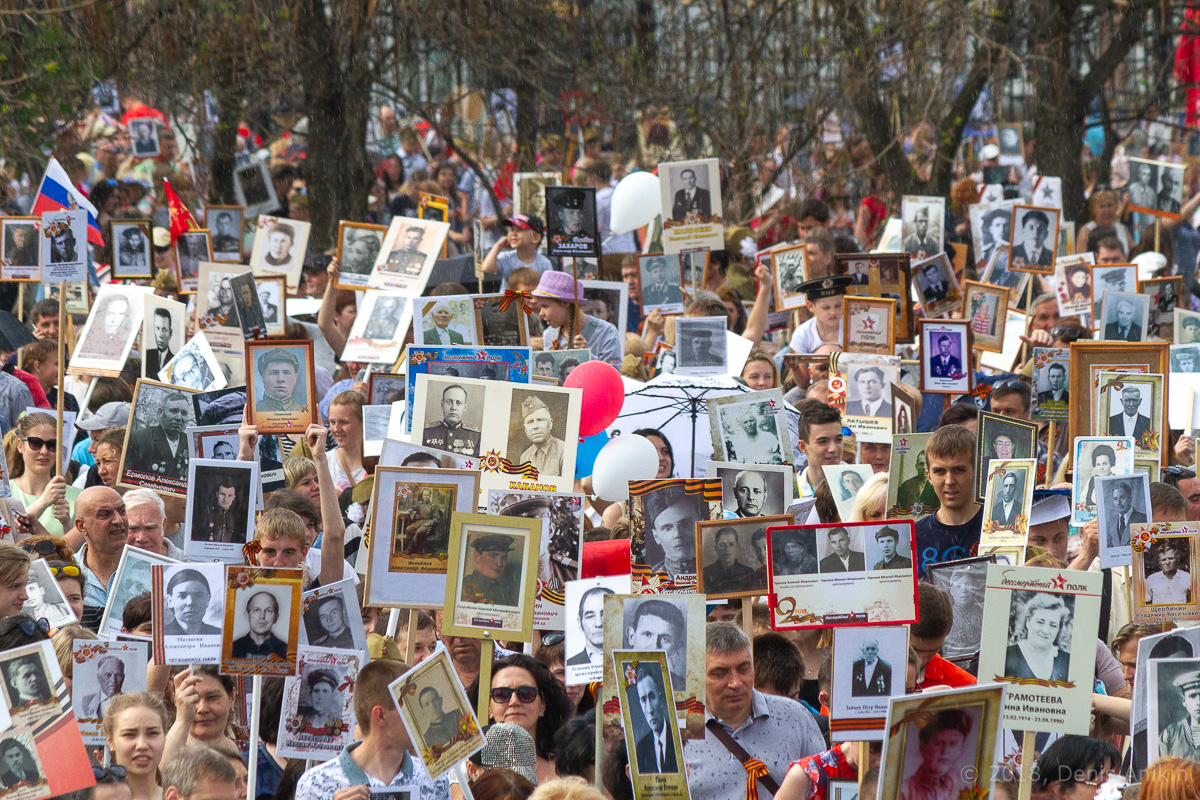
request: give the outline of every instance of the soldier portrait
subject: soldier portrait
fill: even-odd
[[[205,224],[212,234],[213,260],[241,262],[243,215],[241,207],[208,206],[205,215]]]
[[[516,608],[520,602],[523,570],[522,558],[524,543],[520,535],[485,532],[474,532],[464,529],[467,537],[466,563],[460,587],[460,602],[477,603]]]
[[[190,488],[195,510],[191,532],[191,541],[242,545],[247,541],[249,508],[253,503],[253,499],[250,470],[225,466],[196,465],[195,479]]]
[[[247,342],[247,376],[252,416],[262,432],[272,433],[285,432],[303,432],[306,426],[316,419],[315,399],[312,381],[312,342],[299,343]]]
[[[128,440],[123,452],[121,484],[159,489],[171,485],[174,493],[183,494],[188,471],[189,451],[185,428],[195,422],[190,392],[149,382],[139,381],[130,423]]]
[[[479,456],[483,413],[484,391],[481,387],[461,385],[451,378],[435,380],[430,379],[428,383],[429,401],[426,406],[426,415],[421,442],[424,446],[470,456]]]
[[[422,483],[407,484],[405,491],[397,491],[397,496],[390,552],[390,567],[402,572],[408,560],[420,558],[446,558],[449,540],[450,518],[456,507],[457,487],[452,484]]]
[[[135,300],[131,290],[122,290],[115,286],[111,286],[105,296],[101,297],[92,311],[87,324],[75,349],[74,359],[85,358],[91,360],[113,361],[122,363],[131,346],[133,338],[139,333],[141,314],[134,311],[135,302],[140,305],[142,301],[140,295]]]
[[[454,706],[448,712],[444,710],[444,699],[438,689],[432,686],[425,686],[418,692],[418,707],[426,722],[423,738],[427,747],[440,746],[444,747],[459,733],[461,721],[465,715]]]
[[[112,245],[114,249],[114,272],[117,276],[150,277],[150,266],[152,261],[151,244],[146,223],[134,222],[113,222],[112,227]]]
[[[397,273],[409,276],[416,276],[420,274],[425,263],[429,256],[430,246],[424,242],[427,232],[425,228],[418,225],[409,225],[404,228],[396,238],[397,248],[390,252],[384,264],[379,267],[379,271]]]
[[[512,407],[513,417],[508,442],[507,458],[515,464],[531,463],[538,471],[539,475],[561,476],[563,472],[563,464],[567,449],[566,437],[567,397],[539,393],[532,390],[514,389],[512,393]]]

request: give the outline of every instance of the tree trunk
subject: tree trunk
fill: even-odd
[[[323,251],[336,244],[339,220],[361,220],[366,217],[367,197],[372,181],[372,174],[366,151],[366,128],[368,124],[370,85],[356,86],[345,83],[340,80],[319,79],[310,81],[306,88],[308,131],[305,170],[312,227],[310,250]]]
[[[1060,106],[1050,97],[1041,95],[1034,112],[1036,136],[1035,154],[1039,175],[1060,177],[1062,182],[1063,220],[1082,221],[1085,205],[1083,176],[1079,166],[1082,162],[1083,141],[1086,113],[1086,101],[1068,102]]]
[[[215,136],[212,161],[210,168],[209,197],[212,203],[227,205],[236,203],[233,182],[233,174],[236,162],[237,132],[238,120],[242,110],[242,98],[240,93],[227,89],[223,91],[219,89],[216,94],[218,120],[215,125]]]

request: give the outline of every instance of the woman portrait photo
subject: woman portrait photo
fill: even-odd
[[[1065,268],[1067,300],[1086,299],[1091,297],[1090,275],[1090,267],[1087,263],[1079,262]]]
[[[1011,598],[1009,644],[1006,653],[1004,676],[1016,678],[1032,678],[1044,681],[1068,681],[1074,597],[1044,592],[1030,592],[1014,591]]]
[[[982,236],[982,244],[978,266],[982,267],[989,261],[996,246],[1009,245],[1009,229],[1011,218],[1011,209],[1004,208],[991,211],[984,215],[981,228]]]

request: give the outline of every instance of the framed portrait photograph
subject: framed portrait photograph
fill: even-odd
[[[90,314],[76,341],[74,352],[67,369],[68,374],[104,375],[111,376],[119,375],[141,330],[144,310],[144,296],[151,291],[146,287],[108,283],[100,287]]]
[[[83,282],[88,280],[87,268],[88,252],[87,237],[89,212],[83,209],[42,212],[41,220],[40,262],[42,266],[42,281],[46,283],[73,282]]]
[[[1066,421],[1069,417],[1070,393],[1069,379],[1070,359],[1070,352],[1068,348],[1054,348],[1034,347],[1033,352],[1033,359],[1031,419],[1039,421],[1052,420]]]
[[[0,279],[7,281],[41,281],[39,237],[42,219],[36,216],[13,216],[0,219]],[[114,271],[118,269],[116,258],[112,261]],[[118,241],[114,235],[113,242]]]
[[[488,346],[513,347],[529,346],[529,326],[526,315],[519,304],[513,303],[504,308],[504,295],[480,295],[472,297],[476,329],[476,338],[482,344]]]
[[[233,177],[235,197],[238,205],[244,208],[246,219],[253,219],[261,215],[279,209],[279,204],[267,161],[256,159],[252,162],[234,168]]]
[[[196,292],[198,286],[199,266],[201,262],[213,262],[212,244],[209,230],[191,230],[178,234],[174,244],[175,270],[181,293],[187,294]]]
[[[895,354],[895,322],[897,302],[890,298],[875,298],[863,296],[843,295],[843,350],[849,352],[891,356]]]
[[[1137,292],[1137,266],[1132,264],[1098,264],[1091,267],[1092,302],[1091,317],[1093,331],[1102,330],[1104,297],[1109,293],[1123,294]]]
[[[418,345],[445,346],[479,344],[473,301],[469,295],[413,299],[414,342]]]
[[[918,796],[927,782],[936,782],[948,796],[994,796],[995,763],[1002,711],[1005,703],[1006,687],[994,684],[891,698],[886,719],[886,733],[880,765],[879,800],[902,800]]]
[[[832,494],[840,518],[845,519],[849,518],[853,507],[855,497],[865,483],[873,474],[873,467],[869,464],[837,464],[835,465],[823,465],[822,469]]]
[[[579,281],[583,288],[584,301],[583,309],[586,314],[610,323],[620,332],[627,331],[627,317],[629,305],[629,286],[622,281],[582,280]]]
[[[998,163],[1007,166],[1024,164],[1024,145],[1022,129],[1019,124],[1002,124],[997,126],[997,141],[1000,152]]]
[[[1028,282],[1030,278],[1029,274],[1010,269],[1012,245],[1008,244],[1000,244],[992,249],[990,257],[981,271],[980,281],[986,284],[1007,289],[1007,304],[1011,305],[1024,296]]]
[[[355,362],[392,365],[397,361],[404,346],[404,338],[411,320],[411,299],[397,293],[378,290],[367,290],[363,295],[354,323],[350,331],[342,357],[346,360]]]
[[[102,731],[103,717],[112,699],[125,692],[139,691],[146,686],[149,642],[109,641],[93,641],[77,639],[73,642],[72,657],[72,708],[86,744],[102,745],[108,742]]]
[[[924,433],[911,433],[893,435],[889,472],[887,510],[884,515],[890,519],[911,519],[915,522],[934,512],[941,505],[927,474],[927,466],[924,450],[930,434]]]
[[[1147,329],[1150,313],[1151,297],[1140,294],[1105,291],[1101,304],[1101,314],[1097,321],[1097,326],[1103,340],[1123,342],[1138,342],[1147,340]]]
[[[922,392],[945,394],[964,394],[969,392],[973,383],[973,374],[970,363],[971,343],[970,322],[965,320],[922,319],[918,322],[920,327],[921,379],[920,388]]]
[[[447,573],[443,630],[446,634],[482,637],[484,633],[514,641],[528,641],[532,635],[533,604],[536,586],[538,540],[541,534],[541,520],[522,517],[499,517],[483,514],[452,513],[449,548],[456,570]]]
[[[313,360],[313,344],[311,340],[246,342],[246,371],[250,421],[257,426],[260,433],[284,433],[303,434],[308,425],[318,422]]]
[[[125,637],[150,638],[150,632],[122,632],[122,617],[125,606],[132,599],[144,593],[151,592],[152,584],[151,574],[153,565],[158,564],[162,565],[179,563],[174,559],[126,544],[123,550],[105,605],[98,632],[114,638],[118,633]]]
[[[285,309],[286,294],[285,279],[281,276],[272,277],[268,276],[255,276],[260,305],[268,336],[276,336],[281,337],[285,335],[286,316]]]
[[[603,677],[605,652],[604,647],[604,609],[605,597],[609,595],[627,595],[631,593],[630,575],[626,574],[568,581],[565,585],[565,601],[564,626],[566,685],[578,685],[601,681]]]
[[[192,558],[239,562],[243,561],[242,548],[254,531],[257,486],[259,479],[259,464],[253,461],[232,461],[221,459],[190,459],[188,471],[189,490],[186,516],[184,554]]]
[[[224,622],[225,586],[225,565],[218,563],[198,563],[194,564],[151,564],[152,597],[155,607],[163,612],[152,616],[153,655],[157,664],[219,663],[221,659],[221,641]]]
[[[1094,481],[1100,549],[1101,564],[1103,568],[1130,565],[1132,560],[1132,533],[1134,526],[1151,521],[1150,489],[1148,476],[1144,473],[1137,473],[1096,477]]]
[[[473,709],[447,652],[442,650],[402,675],[388,687],[413,744],[431,778],[435,780],[473,754],[484,748],[485,741]]]
[[[620,696],[620,713],[627,752],[634,754],[629,759],[629,773],[636,796],[688,797],[687,779],[674,697],[674,687],[665,652],[655,650],[616,650],[612,651],[613,671],[617,679],[616,688]]]
[[[123,280],[141,280],[151,278],[153,260],[151,236],[151,222],[146,220],[115,220],[110,223],[110,260],[113,278]],[[10,226],[4,225],[6,247]],[[20,226],[11,226],[14,232],[21,230]]]
[[[396,402],[405,402],[406,397],[407,375],[400,373],[383,373],[371,372],[368,378],[368,404],[373,405],[389,405]]]
[[[929,318],[942,317],[961,307],[962,297],[949,257],[943,252],[913,264],[914,286],[925,317]]]
[[[798,288],[808,280],[806,246],[804,243],[770,250],[771,270],[774,286],[774,311],[789,311],[805,307],[805,294]]]
[[[658,591],[695,586],[697,582],[697,558],[694,533],[696,522],[720,518],[720,482],[715,479],[669,479],[653,481],[630,481],[631,550],[634,567],[634,592],[656,591],[652,586],[659,585]]]
[[[452,514],[473,512],[478,508],[479,470],[446,469],[434,458],[416,453],[401,459],[403,466],[381,466],[377,468],[371,505],[371,530],[375,532],[377,545],[368,549],[364,579],[366,596],[371,605],[388,608],[427,607],[445,598]],[[384,462],[390,461],[385,450]]]
[[[1200,659],[1176,657],[1152,660],[1147,665],[1148,686],[1147,699],[1148,728],[1146,738],[1148,764],[1169,756],[1188,759],[1194,750],[1191,740],[1191,727],[1200,723],[1200,715],[1197,711],[1200,695]]]
[[[997,683],[1006,683],[1023,690],[1006,692],[1004,718],[1007,726],[1026,731],[1075,734],[1088,729],[1095,665],[1094,648],[1089,644],[1072,647],[1073,638],[1095,629],[1099,619],[1103,577],[1100,573],[1072,572],[1068,575],[1054,568],[1018,567],[996,564],[988,567],[984,607],[984,629],[998,633],[983,639],[979,665],[979,674],[994,675]],[[1055,703],[1047,699],[1052,696],[1059,698]]]
[[[793,454],[789,438],[786,413],[779,388],[708,399],[708,408],[714,460],[764,464],[778,464],[791,463]]]
[[[27,597],[21,610],[35,620],[46,619],[52,628],[59,628],[65,625],[80,622],[69,605],[63,592],[44,558],[38,558],[32,562],[26,582]]]
[[[576,186],[546,186],[545,190],[546,254],[551,257],[574,257],[585,256],[598,257],[601,255],[595,188]]]
[[[725,599],[760,596],[767,592],[767,549],[766,530],[768,526],[794,524],[794,517],[786,515],[740,519],[698,520],[695,525],[695,542],[698,572],[697,592],[712,598]]]
[[[944,248],[945,198],[929,196],[903,195],[901,203],[901,216],[903,221],[902,238],[902,249],[914,259],[919,261],[943,252]]]
[[[1170,620],[1194,620],[1200,617],[1200,598],[1197,585],[1198,563],[1196,523],[1158,522],[1133,526],[1132,567],[1133,578],[1132,595],[1133,602],[1132,619],[1141,622],[1160,622]]]
[[[154,118],[144,117],[129,120],[129,131],[133,155],[140,158],[152,158],[160,155],[160,149],[158,123]]]
[[[687,375],[721,375],[728,374],[730,370],[726,339],[727,322],[724,317],[700,317],[692,318],[680,317],[676,322],[676,374]]]
[[[724,250],[724,233],[722,199],[718,158],[657,164],[663,207],[662,237],[664,253],[673,253],[697,249]]]
[[[979,349],[994,352],[1001,352],[1003,348],[1004,332],[1009,293],[1005,288],[966,280],[963,291],[962,318],[970,321],[974,346]]]
[[[1091,252],[1056,258],[1054,276],[1055,292],[1060,316],[1079,316],[1086,323],[1093,312],[1092,289],[1092,268],[1095,264],[1095,255]]]
[[[1009,268],[1016,271],[1050,275],[1054,272],[1061,209],[1053,207],[1015,204],[1012,211],[1013,216],[1011,228],[1013,236]]]
[[[1174,339],[1174,312],[1182,295],[1182,276],[1161,277],[1138,282],[1138,294],[1147,296],[1149,300],[1149,313],[1145,329],[1146,339],[1164,339],[1170,341]]]
[[[1134,445],[1132,437],[1110,436],[1089,436],[1075,438],[1072,464],[1074,465],[1072,495],[1074,502],[1072,512],[1072,525],[1082,525],[1096,519],[1098,499],[1096,480],[1113,475],[1129,475],[1134,469]]]
[[[1184,199],[1184,176],[1187,165],[1139,158],[1129,158],[1130,180],[1125,189],[1128,194],[1127,206],[1130,210],[1168,219],[1179,219]]]
[[[832,525],[788,525],[768,528],[769,594],[776,599],[772,607],[772,627],[776,630],[798,630],[838,625],[855,626],[904,623],[914,620],[916,615],[916,582],[914,526],[909,520],[888,520],[880,523],[848,523]],[[784,557],[777,566],[775,557],[777,553]]]
[[[354,681],[366,660],[362,653],[302,645],[297,648],[297,674],[285,679],[279,720],[277,750],[281,757],[320,760],[333,759],[353,741],[356,722],[352,700]]]
[[[131,488],[149,488],[161,494],[183,497],[187,495],[189,458],[185,432],[186,427],[195,423],[191,399],[192,391],[140,378],[135,385],[129,424],[123,448],[118,484]]]
[[[996,555],[991,554],[982,556],[925,565],[925,580],[947,591],[955,608],[955,616],[941,652],[946,659],[956,663],[961,663],[978,655],[980,648],[983,630],[983,603],[985,594],[987,566],[997,561]]]
[[[1073,411],[1070,417],[1070,437],[1096,435],[1097,431],[1096,409],[1101,381],[1099,376],[1101,372],[1148,373],[1161,375],[1169,372],[1169,342],[1128,343],[1086,340],[1080,340],[1070,344],[1071,387]]]
[[[197,288],[194,298],[196,325],[197,330],[208,330],[215,329],[218,335],[226,335],[233,339],[243,338],[235,304],[232,283],[233,278],[245,274],[252,274],[248,267],[235,264],[220,264],[213,262],[201,262],[198,267],[199,273]]]
[[[782,514],[792,503],[794,473],[789,465],[768,465],[752,463],[709,461],[707,465],[707,477],[720,479],[721,483],[721,505],[723,512],[739,518],[772,516]]]
[[[1096,399],[1095,420],[1098,434],[1109,436],[1128,436],[1134,440],[1135,458],[1166,460],[1162,440],[1165,435],[1163,399],[1164,374],[1099,372],[1100,383]]]
[[[891,387],[899,378],[899,368],[895,358],[891,356],[874,357],[851,354],[847,354],[838,359],[836,371],[831,373],[831,379],[836,378],[835,385],[839,382],[844,386],[844,403],[834,402],[835,407],[841,405],[846,417],[854,419],[846,424],[853,428],[865,418],[890,420],[892,416]]]
[[[968,214],[974,250],[973,258],[977,271],[981,273],[986,265],[991,261],[993,253],[998,246],[1008,246],[1011,242],[1010,230],[1012,206],[1016,204],[1014,200],[1002,200],[995,202],[982,202],[968,206]],[[1015,288],[1015,285],[1006,285],[1006,288]]]
[[[884,736],[889,698],[905,694],[900,672],[908,667],[908,632],[905,626],[876,626],[868,628],[834,628],[832,654],[833,661],[830,718],[831,738],[835,741],[880,741]]]
[[[986,477],[990,474],[992,461],[1011,461],[1015,459],[1037,459],[1037,425],[1035,424],[988,412],[980,411],[978,416],[976,450],[976,502],[985,502]]]
[[[245,214],[242,205],[205,205],[204,226],[211,234],[212,256],[210,260],[220,262],[241,263]]]
[[[1200,312],[1193,312],[1178,307],[1173,311],[1174,323],[1173,327],[1176,334],[1175,345],[1194,344],[1200,343]]]
[[[450,228],[448,223],[432,220],[424,220],[407,217],[395,217],[391,222],[372,270],[367,285],[373,288],[399,290],[412,297],[420,296],[425,288],[435,261],[440,257],[443,245]]]
[[[47,641],[46,645],[35,643],[7,650],[0,657],[0,687],[11,724],[18,729],[40,729],[46,723],[53,721],[66,711],[70,704],[58,662],[53,649]]]
[[[307,222],[265,215],[260,215],[256,223],[254,240],[250,258],[250,265],[256,275],[283,275],[289,288],[294,288],[298,286],[312,224]]]
[[[705,607],[704,597],[698,594],[636,595],[607,595],[604,600],[605,619],[604,628],[605,653],[609,654],[625,649],[666,651],[665,668],[671,682],[676,707],[684,718],[684,726],[679,729],[685,740],[704,737],[704,716],[698,705],[688,702],[693,698],[699,703],[705,697],[703,680]],[[602,697],[606,700],[616,697],[617,681],[612,658],[605,658]],[[604,728],[623,725],[616,703],[610,704],[597,704],[604,712]]]
[[[849,295],[887,298],[895,300],[897,313],[894,320],[895,340],[911,340],[915,332],[909,299],[911,280],[910,257],[905,253],[838,254],[834,253],[834,274],[850,274],[850,262],[866,260],[868,267],[868,285],[853,284],[846,288]]]
[[[303,646],[359,651],[365,656],[368,652],[367,638],[355,589],[355,579],[349,578],[329,585],[303,592],[301,598],[301,623],[299,629],[299,643]]]
[[[477,467],[474,458],[450,453],[412,444],[406,441],[389,438],[385,442],[380,458],[380,466],[393,466],[427,468],[468,469],[468,463],[473,468]],[[439,597],[444,593],[439,592]]]
[[[986,481],[980,547],[1010,544],[1024,545],[1028,535],[1034,486],[1037,482],[1037,463],[1034,458],[1007,460],[994,459],[989,463]]]
[[[227,384],[225,374],[217,360],[204,331],[198,331],[173,358],[162,367],[156,377],[164,383],[197,391],[208,391],[224,388]]]
[[[416,389],[416,375],[421,374],[443,375],[451,377],[465,377],[486,380],[498,380],[526,384],[530,382],[531,349],[527,347],[515,347],[431,346],[407,345],[405,357],[407,369],[406,407],[409,412],[405,417],[406,431],[411,431],[412,419],[412,402]],[[560,353],[584,353],[588,351],[549,351],[550,356],[555,363],[565,363],[568,356],[563,356],[563,362],[557,361]]]
[[[225,567],[224,626],[221,638],[221,673],[228,675],[256,675],[286,677],[296,674],[302,571],[298,569],[263,568],[229,564]]]
[[[182,303],[152,294],[146,294],[143,298],[144,304],[140,351],[142,358],[142,376],[157,380],[160,370],[183,349],[187,329],[186,318],[186,306]]]
[[[639,306],[644,316],[655,309],[664,315],[682,314],[684,305],[682,274],[679,254],[656,253],[638,256],[638,267],[640,275],[639,291]]]
[[[340,220],[338,230],[337,255],[341,268],[337,288],[351,290],[360,290],[367,287],[370,275],[380,253],[387,230],[386,226],[374,225]]]

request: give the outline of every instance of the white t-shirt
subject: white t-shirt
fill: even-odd
[[[817,319],[813,317],[801,324],[794,333],[790,341],[789,346],[792,351],[801,354],[814,354],[822,344],[830,344],[841,345],[842,335],[842,320],[839,319],[837,341],[826,342],[821,339],[817,329]]]
[[[351,486],[350,479],[342,468],[339,460],[337,456],[340,448],[333,448],[335,449],[326,451],[325,455],[329,466],[333,481],[339,492],[343,491]],[[365,469],[361,467],[354,471],[353,478],[355,483],[362,481],[367,477],[367,473]]]

